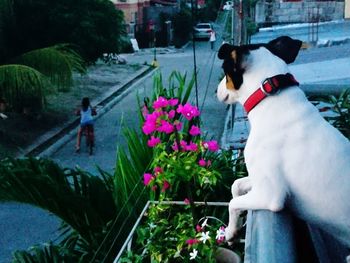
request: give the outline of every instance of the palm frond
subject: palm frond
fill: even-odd
[[[62,169],[52,161],[44,159],[27,158],[25,159],[5,159],[0,162],[0,201],[12,201],[30,204],[34,205],[49,211],[59,217],[72,228],[79,233],[82,239],[93,247],[98,245],[103,232],[107,224],[113,219],[116,214],[116,209],[112,195],[105,185],[103,180],[98,177],[79,170]]]
[[[73,83],[73,71],[77,71],[83,74],[86,70],[83,59],[72,49],[66,44],[60,44],[55,46],[39,49],[33,50],[23,54],[12,61],[18,64],[22,64],[34,68],[49,78],[52,84],[56,86],[59,90],[64,91],[69,90]]]
[[[24,65],[10,64],[12,65],[4,65],[0,66],[0,97],[4,98],[15,111],[22,111],[24,107],[32,106],[36,109],[40,110],[44,107],[45,103],[45,95],[48,91],[47,87],[47,83],[44,76],[38,71],[34,69]]]
[[[36,246],[32,247],[29,251],[17,251],[13,254],[13,258],[12,262],[15,263],[45,263],[49,262],[56,263],[73,262],[73,259],[69,253],[64,253],[67,252],[61,249],[61,248],[52,244],[46,244],[43,246]]]

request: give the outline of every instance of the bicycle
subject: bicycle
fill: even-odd
[[[88,124],[81,128],[81,136],[85,136],[86,140],[86,145],[89,151],[89,155],[91,155],[93,154],[94,142],[94,127],[92,124]],[[75,151],[78,153],[80,152],[80,147]]]

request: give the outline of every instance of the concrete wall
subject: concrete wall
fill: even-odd
[[[319,21],[326,21],[339,20],[344,18],[344,10],[345,6],[344,1],[307,1],[289,2],[277,0],[262,0],[257,3],[256,8],[255,19],[258,24],[271,24],[294,23],[299,23],[312,22],[313,19],[319,19]]]
[[[117,9],[120,9],[124,14],[124,19],[126,24],[134,23],[138,24],[143,23],[144,17],[144,8],[150,6],[150,1],[148,0],[139,0],[141,1],[133,0],[126,0],[124,1],[115,1],[114,3]]]
[[[350,0],[345,0],[345,9],[344,7],[345,11],[344,14],[344,18],[349,19],[350,19]]]

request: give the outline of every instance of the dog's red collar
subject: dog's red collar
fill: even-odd
[[[292,74],[288,73],[286,74],[282,74],[274,76],[270,78],[267,78],[257,90],[248,98],[244,104],[244,107],[247,113],[247,114],[259,103],[265,98],[268,96],[273,95],[277,93],[282,89],[291,86],[295,85],[299,85],[298,81],[296,81],[296,80]]]

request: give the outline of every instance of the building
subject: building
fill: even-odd
[[[128,25],[133,24],[142,24],[143,22],[144,8],[149,7],[150,5],[150,0],[110,0],[113,2],[117,9],[123,11],[125,23]]]
[[[255,21],[259,24],[272,24],[295,23],[302,23],[338,20],[342,19],[347,16],[350,16],[350,10],[346,15],[345,5],[345,1],[349,7],[349,0],[327,0],[329,1],[321,0],[316,1],[314,0],[259,0],[256,6],[255,13]]]

